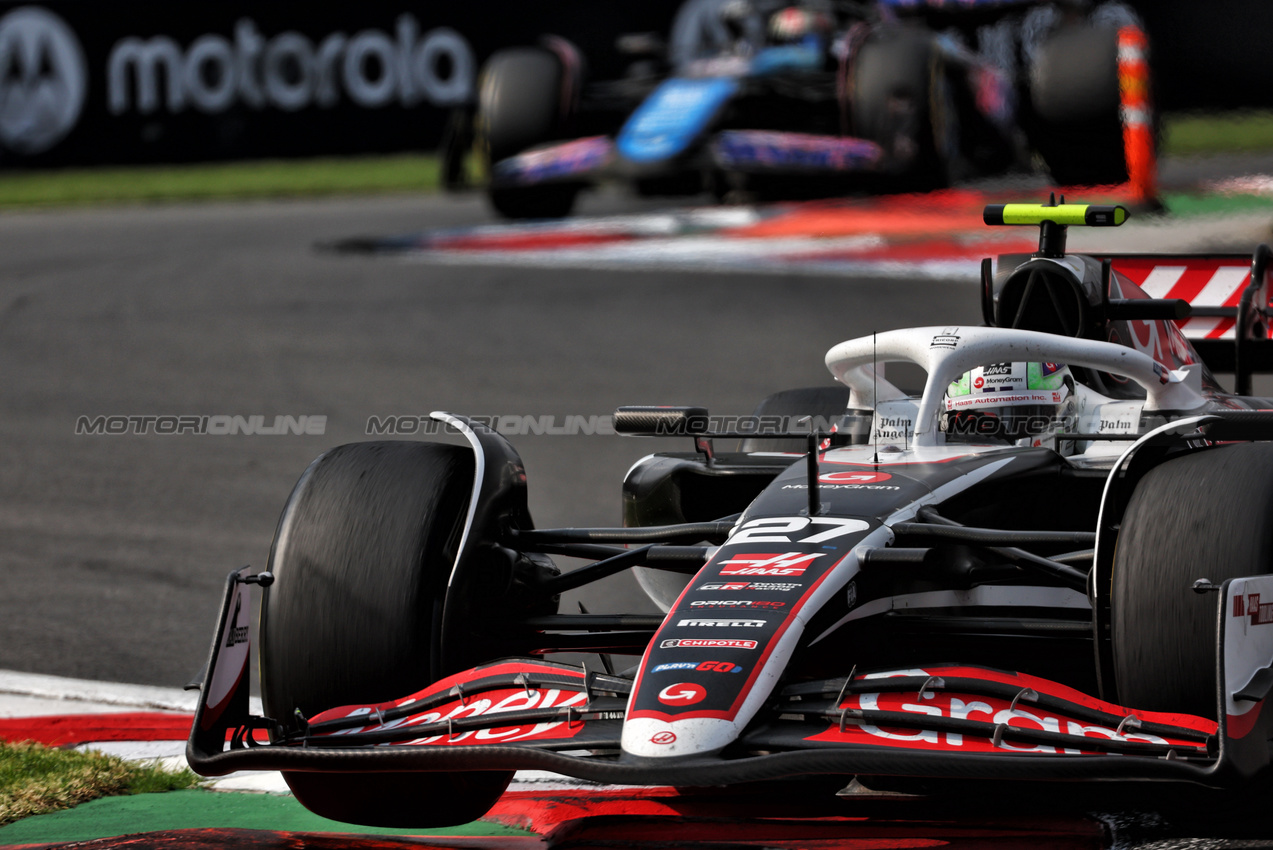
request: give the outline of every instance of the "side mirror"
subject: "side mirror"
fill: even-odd
[[[709,425],[708,409],[701,407],[649,406],[624,406],[617,409],[614,415],[614,429],[617,434],[640,436],[693,436],[707,433]]]

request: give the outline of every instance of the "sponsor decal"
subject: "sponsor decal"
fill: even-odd
[[[823,543],[839,537],[866,530],[870,525],[863,520],[828,517],[768,517],[751,520],[745,523],[729,538],[728,544],[777,542],[782,543]]]
[[[676,734],[670,731],[661,731],[656,733],[651,737],[650,742],[657,745],[668,745],[674,743],[677,739]]]
[[[515,177],[530,181],[545,180],[587,172],[603,166],[610,161],[613,147],[608,137],[600,136],[581,139],[543,150],[527,152],[498,163],[494,168],[497,177]]]
[[[796,552],[777,554],[769,553],[741,554],[720,562],[723,568],[718,573],[723,576],[738,575],[792,576],[802,576],[814,559],[822,557],[822,553],[804,554]]]
[[[1129,419],[1100,419],[1098,429],[1099,432],[1113,431],[1116,432],[1133,432],[1137,427],[1137,423]]]
[[[230,626],[227,630],[227,639],[224,647],[229,648],[248,641],[249,629],[249,625],[238,626],[239,618],[242,607],[243,598],[241,594],[236,594],[235,607],[232,615],[229,621]]]
[[[677,626],[690,628],[699,627],[730,628],[764,628],[767,623],[763,620],[716,618],[699,618],[697,619],[683,619],[677,622]]]
[[[488,691],[479,697],[449,702],[430,711],[382,724],[375,721],[371,708],[363,707],[354,709],[344,716],[367,715],[368,726],[351,731],[405,728],[467,718],[534,709],[580,707],[586,705],[587,697],[585,693],[555,689],[516,689]],[[574,737],[583,726],[576,719],[572,727],[566,720],[520,724],[428,736],[400,742],[409,745],[480,744],[490,742],[520,741],[553,738]],[[609,719],[623,719],[618,716]]]
[[[697,648],[740,649],[753,650],[757,648],[757,641],[744,639],[666,639],[660,642],[660,648]]]
[[[855,581],[850,581],[847,586],[846,593],[846,604],[848,609],[851,610],[856,607],[858,599],[858,593]]]
[[[914,423],[910,418],[899,416],[895,417],[877,416],[875,426],[877,438],[883,440],[898,440],[902,441],[909,440],[909,435],[914,429]]]
[[[696,684],[690,683],[679,683],[665,687],[660,691],[657,698],[661,702],[668,705],[692,705],[702,701],[707,695],[706,689]]]
[[[1085,720],[1071,718],[1031,704],[1013,706],[1009,701],[990,697],[937,691],[926,693],[923,701],[917,701],[914,693],[866,693],[847,697],[842,708],[902,713],[914,716],[978,721],[992,724],[1100,739],[1140,741],[1162,744],[1188,744],[1137,731],[1126,731],[1121,735],[1113,728]],[[894,747],[972,752],[1020,752],[1075,755],[1098,751],[1016,741],[1004,739],[996,746],[990,737],[960,732],[873,725],[862,720],[849,720],[841,734],[838,723],[808,739],[844,743],[886,744]]]
[[[1259,594],[1247,594],[1244,602],[1242,596],[1234,596],[1234,616],[1248,616],[1250,625],[1261,625],[1273,623],[1273,603],[1261,603]],[[1244,604],[1245,606],[1245,615],[1242,610]]]
[[[874,142],[863,139],[808,135],[797,133],[765,131],[726,130],[719,135],[714,146],[714,153],[721,166],[728,167],[757,166],[836,171],[870,170],[875,168],[883,158],[883,149]]]
[[[458,32],[443,26],[421,34],[419,21],[409,13],[398,16],[393,33],[371,28],[349,35],[334,31],[317,42],[292,29],[266,39],[249,17],[237,20],[233,35],[201,34],[183,49],[171,36],[125,37],[113,45],[107,63],[107,98],[109,111],[116,116],[133,111],[145,115],[162,109],[177,114],[190,107],[209,114],[219,114],[239,105],[256,110],[272,108],[291,113],[309,107],[329,108],[340,102],[342,94],[361,107],[375,109],[396,103],[407,108],[426,101],[438,107],[463,104],[471,100],[477,60],[470,46]]]
[[[981,371],[983,376],[987,377],[1006,376],[1011,376],[1013,371],[1011,362],[992,364],[983,367]]]
[[[998,397],[993,400],[995,404],[1041,404],[1060,403],[1064,398],[1064,394],[1056,391],[1028,390],[1023,391],[1014,390]],[[983,396],[968,396],[959,398],[946,398],[944,407],[948,411],[987,405],[987,399]]]
[[[0,126],[0,145],[13,152],[25,155],[38,154],[54,146],[75,127],[84,105],[88,87],[87,66],[81,46],[73,31],[58,15],[38,6],[22,6],[11,10],[0,19]]]
[[[787,603],[779,601],[747,600],[697,600],[690,603],[690,608],[753,608],[774,609],[786,607]]]
[[[859,484],[872,484],[890,480],[893,476],[888,473],[874,472],[876,473],[865,472],[840,471],[821,474],[817,480],[822,483]]]
[[[702,672],[715,672],[734,673],[743,671],[743,667],[732,662],[712,661],[690,661],[659,664],[651,669],[651,673],[682,670],[694,670]]]
[[[830,490],[859,490],[882,491],[896,491],[901,489],[899,485],[879,484],[831,484],[821,484],[819,489]],[[802,483],[798,484],[787,484],[782,486],[782,490],[807,490],[809,485]]]
[[[973,386],[978,389],[982,388],[985,383],[984,378],[978,376],[973,382]]]
[[[788,592],[802,588],[803,584],[798,583],[733,581],[733,582],[710,583],[701,585],[696,589],[701,590],[714,590],[737,591],[745,590],[762,591]]]
[[[930,344],[930,348],[943,348],[954,349],[958,344],[960,337],[957,335],[958,327],[949,327],[933,337]]]

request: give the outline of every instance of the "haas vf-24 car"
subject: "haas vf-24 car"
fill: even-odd
[[[692,441],[692,451],[649,454],[623,481],[623,527],[536,529],[527,510],[527,480],[516,450],[501,436],[462,415],[433,413],[464,442],[367,442],[330,449],[305,470],[283,511],[265,573],[231,573],[187,751],[191,766],[206,776],[244,769],[279,770],[304,806],[339,821],[416,827],[466,822],[489,810],[518,769],[541,769],[605,783],[700,786],[800,777],[947,777],[1026,780],[1127,779],[1238,787],[1268,770],[1273,714],[1261,711],[1273,687],[1273,442],[1273,401],[1225,391],[1206,364],[1236,372],[1239,387],[1268,365],[1268,247],[1248,256],[1079,256],[1065,253],[1066,226],[1122,224],[1125,209],[1061,204],[987,207],[987,223],[1040,225],[1040,250],[1012,270],[983,266],[984,325],[900,329],[834,345],[825,358],[836,385],[781,393],[761,403],[756,422],[788,422],[769,431],[744,425],[722,432],[700,408],[620,408],[617,431]],[[663,614],[559,613],[560,593],[630,568]],[[257,649],[264,717],[248,712],[251,593],[262,591]],[[928,374],[922,392],[908,393],[886,380],[883,364],[916,363]],[[552,557],[588,558],[591,564],[563,573]],[[557,653],[588,653],[584,666],[550,660]]]

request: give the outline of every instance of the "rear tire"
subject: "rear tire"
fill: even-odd
[[[559,137],[565,118],[562,104],[565,71],[559,58],[549,50],[533,46],[498,51],[483,68],[479,89],[476,124],[479,149],[485,154],[489,170],[502,160]],[[579,190],[578,185],[549,185],[491,188],[488,194],[492,207],[503,216],[513,218],[563,217],[570,214]]]
[[[1075,25],[1062,28],[1039,46],[1030,76],[1030,95],[1034,118],[1030,128],[1030,141],[1044,160],[1056,183],[1063,185],[1094,185],[1120,183],[1128,179],[1124,145],[1117,60],[1118,34],[1114,28]]]
[[[377,703],[407,696],[455,670],[444,669],[439,652],[442,608],[473,481],[472,452],[455,446],[395,441],[351,444],[332,449],[315,460],[298,481],[279,521],[268,568],[276,578],[263,597],[260,627],[261,692],[266,715],[289,725],[298,709],[307,717],[340,705]],[[303,806],[323,816],[356,824],[398,827],[446,826],[469,822],[490,808],[511,779],[511,772],[363,774],[284,772],[284,777]]]
[[[1115,686],[1120,704],[1133,708],[1217,718],[1216,628],[1216,600],[1214,594],[1195,594],[1190,587],[1196,579],[1207,578],[1217,585],[1228,579],[1270,573],[1273,563],[1273,443],[1247,443],[1205,450],[1174,459],[1152,469],[1138,484],[1122,520],[1112,572],[1111,615]]]
[[[952,114],[944,93],[941,67],[929,32],[903,27],[883,29],[863,46],[853,66],[851,116],[853,135],[879,143],[893,161],[906,164],[901,175],[903,188],[917,190],[940,188],[949,182],[948,167],[954,152]]]

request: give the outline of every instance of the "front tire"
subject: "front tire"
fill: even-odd
[[[560,59],[551,51],[535,46],[498,51],[488,62],[481,73],[476,120],[479,149],[484,153],[489,171],[501,161],[559,137],[567,118],[564,101],[565,72]],[[543,185],[490,188],[488,197],[493,208],[504,217],[516,219],[563,217],[570,214],[579,190],[577,185]]]
[[[340,705],[377,703],[407,696],[448,674],[439,652],[442,609],[473,482],[472,452],[455,446],[395,441],[351,444],[332,449],[315,460],[297,483],[279,521],[268,568],[276,578],[263,596],[260,625],[261,692],[266,715],[290,726],[299,711],[305,718]],[[428,827],[467,823],[487,811],[510,781],[511,772],[365,774],[283,772],[297,799],[313,812],[336,820],[373,826]]]
[[[1122,520],[1112,572],[1111,617],[1115,684],[1119,703],[1132,708],[1189,714],[1217,719],[1216,629],[1216,600],[1212,594],[1195,594],[1190,588],[1196,579],[1207,578],[1217,585],[1228,579],[1269,573],[1273,568],[1273,443],[1246,443],[1200,451],[1174,459],[1150,470],[1136,487]]]

